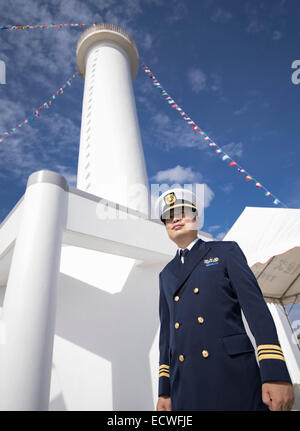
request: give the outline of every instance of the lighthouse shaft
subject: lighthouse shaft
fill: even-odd
[[[140,211],[144,213],[148,213],[148,182],[132,83],[132,77],[136,72],[137,58],[134,58],[135,51],[124,43],[124,35],[106,29],[88,33],[86,38],[80,37],[77,52],[77,61],[81,73],[85,78],[77,182],[77,188]]]

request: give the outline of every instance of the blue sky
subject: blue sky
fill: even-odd
[[[34,25],[39,24],[112,22],[120,25],[130,33],[136,41],[141,59],[151,68],[162,85],[191,118],[233,159],[290,208],[300,208],[299,139],[300,85],[294,85],[291,80],[293,61],[300,58],[299,2],[292,0],[256,1],[222,0],[90,0],[10,1],[9,8],[4,0],[0,0],[1,12],[1,25]],[[246,206],[274,207],[273,199],[264,196],[263,190],[256,189],[255,184],[226,163],[186,125],[176,111],[171,109],[140,67],[134,86],[149,182],[184,183],[205,183],[205,221],[202,230],[209,232],[217,239],[222,239]],[[4,219],[8,212],[24,193],[28,175],[43,168],[62,173],[73,186],[76,182],[83,88],[83,80],[79,76],[40,118],[23,127],[0,144],[0,221]],[[0,57],[6,64],[6,85],[0,85],[0,132],[15,127],[51,96],[77,70],[75,50],[78,37],[83,30],[78,28],[1,31]]]

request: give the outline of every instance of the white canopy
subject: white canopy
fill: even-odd
[[[247,259],[248,263],[256,277],[259,285],[267,302],[279,303],[285,305],[292,302],[296,303],[300,301],[300,209],[273,208],[255,207],[246,207],[222,240],[229,241],[236,241],[243,251]]]

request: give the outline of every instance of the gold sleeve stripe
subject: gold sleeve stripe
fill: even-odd
[[[160,365],[159,369],[162,370],[169,370],[170,366],[168,365]]]
[[[285,361],[284,357],[280,355],[270,354],[263,354],[258,357],[258,359],[259,361],[265,359],[276,359],[280,360]]]
[[[271,354],[277,357],[282,358],[284,359],[284,355],[282,353],[271,351],[265,350],[267,351],[265,351],[258,353],[258,358],[259,358],[264,355],[267,354]]]
[[[261,354],[270,353],[277,354],[283,356],[283,353],[274,349],[265,349],[258,352],[259,356]]]
[[[161,372],[160,374],[159,372],[159,377],[164,377],[162,376],[169,377],[171,376],[169,374],[165,372]]]
[[[282,351],[281,347],[277,345],[268,344],[266,345],[259,345],[257,348],[258,352],[260,350],[270,349],[274,349],[280,351]]]

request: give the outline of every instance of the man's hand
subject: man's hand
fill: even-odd
[[[267,382],[263,383],[262,388],[262,399],[264,403],[268,406],[271,411],[286,411],[290,410],[293,406],[294,402],[294,393],[293,386],[289,382],[277,381],[272,382]]]
[[[159,411],[171,411],[172,409],[171,402],[171,398],[168,396],[161,395],[158,399],[156,410]]]

